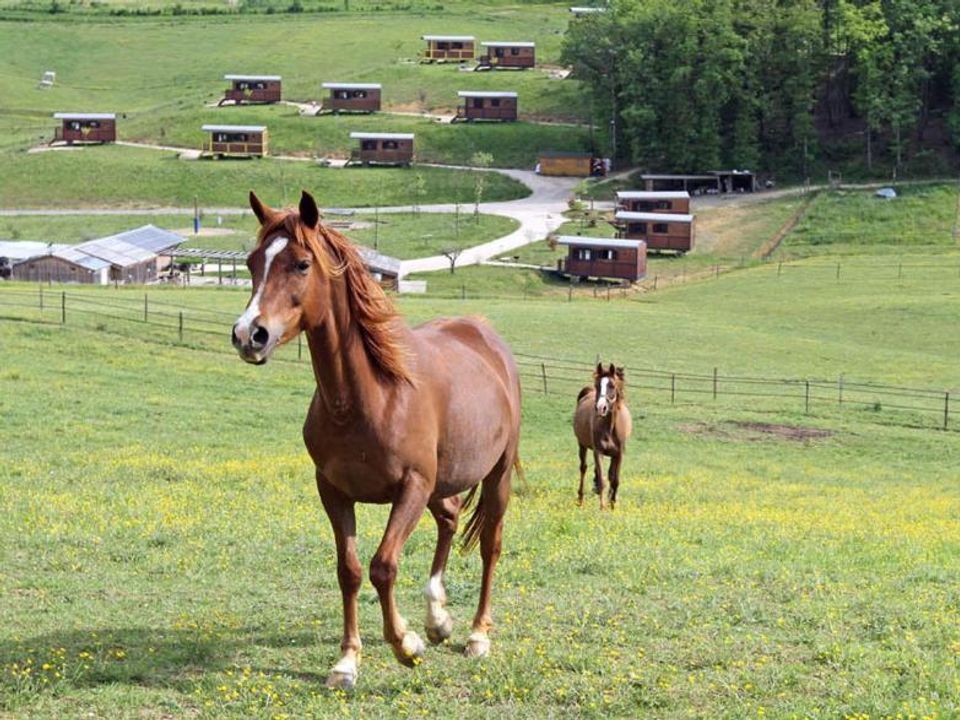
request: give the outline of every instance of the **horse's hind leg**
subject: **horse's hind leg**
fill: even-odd
[[[494,572],[501,552],[503,518],[509,501],[511,479],[516,451],[505,454],[503,463],[484,480],[480,499],[481,507],[477,509],[482,513],[482,527],[480,531],[480,544],[483,569],[479,603],[465,650],[466,655],[470,657],[483,657],[489,653],[490,643],[488,633],[492,626],[491,599]]]
[[[587,448],[581,444],[579,447],[579,455],[580,465],[579,467],[580,473],[578,495],[578,506],[583,506],[584,490],[584,480],[587,467],[586,458]]]
[[[416,526],[427,504],[429,493],[427,481],[417,472],[406,472],[399,498],[394,502],[382,540],[370,563],[370,578],[378,593],[383,617],[383,637],[391,646],[397,660],[406,666],[413,666],[422,658],[425,648],[424,643],[416,633],[407,629],[407,625],[397,609],[394,592],[399,556],[406,541]]]
[[[358,595],[362,580],[362,570],[356,553],[356,535],[354,503],[317,473],[317,484],[321,499],[332,526],[335,538],[338,562],[338,577],[343,603],[343,635],[341,643],[341,656],[325,682],[330,688],[352,688],[356,682],[360,658],[361,644],[358,626]]]
[[[427,506],[436,520],[438,528],[438,537],[429,580],[424,592],[427,602],[425,629],[429,641],[436,644],[448,638],[452,632],[453,620],[446,608],[446,594],[443,582],[443,577],[452,542],[456,533],[461,503],[459,495],[448,498],[432,500]]]

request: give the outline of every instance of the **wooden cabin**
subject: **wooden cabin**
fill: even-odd
[[[427,42],[427,47],[420,59],[426,62],[473,61],[475,53],[475,38],[470,36],[425,35],[421,38]]]
[[[329,97],[324,100],[321,107],[321,112],[329,111],[334,113],[345,112],[372,113],[381,110],[381,100],[382,86],[379,84],[322,82],[322,88],[330,91]]]
[[[67,144],[82,143],[108,143],[116,141],[116,115],[112,113],[69,113],[55,113],[53,118],[61,120],[61,126],[56,129],[52,142],[63,142]]]
[[[573,277],[619,278],[633,282],[646,277],[646,244],[641,240],[598,238],[575,236],[559,236],[556,244],[568,247],[568,257],[558,260],[558,271]]]
[[[616,209],[632,212],[636,212],[690,214],[690,194],[684,191],[657,192],[639,191],[622,191],[616,193]]]
[[[540,175],[551,176],[563,176],[586,177],[593,175],[597,160],[591,153],[552,151],[543,151],[538,154],[537,171]]]
[[[615,217],[619,237],[628,239],[645,241],[648,251],[671,251],[681,254],[691,251],[694,247],[695,234],[694,216],[689,214],[680,214],[632,212],[620,210],[616,212]]]
[[[210,137],[203,147],[203,155],[221,157],[262,157],[268,155],[268,135],[267,126],[224,125],[202,125],[202,131],[210,133]]]
[[[569,11],[575,18],[581,18],[593,16],[598,14],[602,14],[606,12],[606,8],[600,7],[572,6],[574,7],[569,7]]]
[[[230,82],[231,86],[226,89],[224,96],[218,104],[222,105],[226,102],[231,101],[236,104],[265,103],[276,103],[280,101],[282,92],[281,84],[282,78],[278,75],[237,75],[229,74],[224,76],[224,79]]]
[[[458,108],[457,114],[454,120],[465,120],[471,122],[477,120],[506,121],[516,121],[518,116],[518,94],[514,92],[484,91],[459,91],[458,95],[463,101],[463,105]]]
[[[360,141],[360,147],[352,151],[348,164],[358,163],[363,165],[376,164],[409,166],[413,160],[415,135],[411,133],[385,133],[351,132],[349,137]]]
[[[491,41],[480,43],[482,50],[478,60],[477,70],[494,69],[522,69],[535,67],[535,42],[511,42]]]

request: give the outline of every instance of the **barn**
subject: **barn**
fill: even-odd
[[[523,69],[535,67],[536,62],[535,55],[535,42],[484,41],[480,43],[482,49],[477,61],[478,65],[477,70],[496,69]]]
[[[218,105],[222,105],[227,102],[231,102],[235,104],[266,103],[276,103],[281,100],[282,90],[282,77],[278,75],[244,75],[228,74],[223,76],[230,84]]]
[[[13,265],[13,279],[36,282],[81,283],[86,284],[133,283],[140,284],[154,281],[162,268],[168,261],[160,257],[162,253],[184,242],[184,238],[171,232],[157,228],[152,225],[147,225],[140,228],[70,246],[58,248],[47,254],[29,258]]]
[[[616,193],[616,209],[632,212],[644,212],[690,214],[690,194],[684,191],[668,191],[660,192],[638,191],[621,191]]]
[[[320,112],[330,112],[334,113],[345,112],[372,113],[381,110],[381,98],[382,88],[381,84],[324,82],[322,88],[330,91],[329,96],[323,100]]]
[[[694,216],[689,214],[680,214],[621,211],[616,211],[615,218],[619,237],[645,241],[648,249],[658,251],[672,251],[682,254],[693,250],[695,237]]]
[[[686,191],[693,195],[739,192],[754,192],[756,188],[755,178],[752,172],[745,170],[720,170],[697,174],[647,174],[641,175],[641,181],[646,191]]]
[[[425,35],[421,37],[427,43],[427,47],[420,59],[425,62],[473,61],[475,53],[475,38],[471,36],[439,35]]]
[[[110,143],[116,141],[116,115],[112,113],[98,113],[60,112],[53,115],[55,119],[61,120],[61,126],[56,129],[52,142],[63,142],[69,145],[76,143]]]
[[[459,91],[458,96],[463,100],[463,105],[458,108],[457,114],[454,120],[463,120],[471,122],[477,120],[486,120],[503,122],[516,121],[518,117],[518,96],[517,92],[499,91]]]
[[[556,244],[568,247],[568,256],[558,261],[558,270],[562,273],[575,277],[617,278],[634,282],[646,276],[646,244],[641,240],[599,238],[576,236],[559,236]]]
[[[202,149],[202,155],[209,157],[262,157],[268,155],[268,134],[266,126],[222,125],[203,125],[201,129],[211,135]]]
[[[350,139],[360,140],[360,146],[352,151],[348,164],[363,164],[403,165],[408,167],[413,161],[415,133],[388,133],[350,132]]]

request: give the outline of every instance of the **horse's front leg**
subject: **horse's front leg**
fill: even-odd
[[[587,449],[584,445],[579,445],[579,458],[580,462],[579,466],[580,474],[578,494],[578,500],[577,504],[582,507],[584,495],[584,483],[585,473],[587,469],[586,457]]]
[[[437,523],[438,531],[437,543],[430,574],[430,578],[424,592],[427,602],[427,607],[425,628],[428,639],[435,644],[439,643],[451,636],[453,625],[453,619],[445,608],[447,598],[443,581],[443,576],[453,540],[456,534],[462,499],[458,495],[448,498],[431,500],[428,506]]]
[[[605,500],[603,495],[604,483],[601,456],[599,452],[595,449],[594,454],[595,484],[595,492],[599,495],[600,501],[600,508],[601,510],[605,509]]]
[[[352,688],[356,683],[360,658],[361,644],[358,625],[358,595],[362,580],[362,570],[357,556],[354,502],[325,480],[318,471],[317,484],[321,499],[332,526],[336,544],[338,564],[338,577],[343,603],[343,634],[341,644],[341,656],[325,682],[330,688]]]
[[[622,454],[618,452],[612,456],[608,472],[609,486],[609,497],[610,509],[614,510],[616,504],[620,478],[620,471],[622,460]]]
[[[383,637],[391,646],[398,661],[407,666],[414,666],[422,657],[426,647],[416,632],[407,630],[407,625],[397,609],[394,594],[394,589],[400,553],[404,544],[416,526],[426,506],[430,493],[428,481],[416,472],[408,471],[405,475],[399,497],[394,502],[382,541],[370,564],[370,578],[378,593],[383,616]]]

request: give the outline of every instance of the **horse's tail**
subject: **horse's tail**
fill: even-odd
[[[472,487],[468,493],[461,507],[461,512],[466,511],[472,504],[478,487],[481,488],[479,497],[471,515],[464,528],[461,543],[461,553],[465,554],[471,551],[477,544],[486,521],[485,505],[483,499],[484,490],[481,483]],[[517,474],[522,484],[526,487],[526,478],[518,455],[513,461],[513,469]]]

